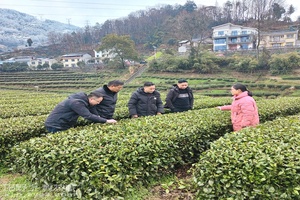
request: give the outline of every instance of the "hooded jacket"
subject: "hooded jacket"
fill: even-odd
[[[101,123],[105,123],[107,120],[97,115],[95,110],[93,110],[89,103],[88,97],[85,93],[81,92],[69,96],[68,99],[65,100],[59,103],[50,114],[46,120],[45,125],[47,127],[52,127],[61,130],[66,130],[72,127],[76,124],[78,118],[81,116],[86,119],[94,122]]]
[[[174,110],[175,108],[173,104],[175,101],[179,96],[180,92],[179,90],[180,90],[177,85],[178,84],[174,84],[168,93],[166,99],[166,103],[164,107],[167,108],[171,108],[169,109]],[[191,88],[187,87],[186,89],[189,97],[189,100],[191,109],[193,108],[194,100],[193,94]]]
[[[233,101],[231,105],[221,106],[220,109],[223,110],[231,110],[231,120],[233,125],[233,129],[234,131],[238,131],[245,127],[250,126],[255,126],[259,124],[259,118],[258,109],[255,100],[250,96],[249,96],[247,91],[245,91],[238,95],[233,96]]]
[[[98,91],[103,94],[103,99],[100,104],[96,105],[95,107],[97,111],[98,115],[107,119],[112,119],[114,114],[117,101],[118,95],[117,97],[117,92],[113,92],[109,89],[107,85],[105,85],[101,88],[99,88],[95,91]]]
[[[147,116],[156,115],[159,111],[159,113],[163,113],[164,111],[163,104],[159,92],[155,90],[153,93],[145,93],[143,88],[144,87],[137,89],[137,91],[133,93],[128,103],[128,105],[130,116],[134,115],[143,116]]]

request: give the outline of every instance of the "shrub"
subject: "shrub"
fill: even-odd
[[[300,133],[300,125],[299,116],[293,116],[295,117],[283,118],[261,125],[256,128],[248,128],[236,133],[229,134],[210,145],[211,149],[202,154],[199,161],[193,168],[194,180],[198,187],[197,198],[209,200],[222,199],[299,199],[300,186],[299,188],[300,176],[299,170],[300,168],[300,153],[299,149]]]

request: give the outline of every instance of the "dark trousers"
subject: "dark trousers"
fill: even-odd
[[[46,130],[50,133],[56,133],[57,132],[62,131],[62,130],[52,127],[46,127]]]
[[[190,108],[176,108],[172,110],[170,111],[172,112],[184,112],[190,110]]]

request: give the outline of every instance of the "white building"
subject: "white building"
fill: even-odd
[[[188,40],[183,40],[179,42],[178,43],[179,47],[178,48],[178,52],[181,53],[185,53],[191,49],[191,42]]]
[[[246,27],[229,23],[228,23],[221,25],[213,27],[212,26],[213,32],[213,36],[212,34],[213,42],[213,51],[217,51],[236,50],[240,50],[255,49],[257,44],[257,33],[258,33],[256,28]]]
[[[298,30],[279,30],[275,31],[263,32],[261,34],[260,48],[264,48],[262,47],[269,48],[273,48],[290,47],[294,47],[299,46],[300,41],[298,39]]]
[[[57,60],[48,58],[32,58],[28,63],[29,66],[32,67],[36,68],[38,65],[49,64],[49,66],[50,68],[53,63],[57,63]]]
[[[89,54],[85,53],[71,53],[73,54],[69,54],[63,55],[61,57],[61,62],[63,63],[64,67],[78,67],[77,63],[81,61],[85,62],[86,63],[93,57]]]
[[[93,50],[95,55],[95,62],[98,63],[102,63],[102,60],[107,59],[112,59],[117,55],[112,53],[111,52],[106,50],[102,51],[99,51]]]

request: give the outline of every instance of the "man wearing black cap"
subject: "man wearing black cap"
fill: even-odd
[[[180,79],[177,84],[174,84],[172,88],[170,90],[167,95],[166,100],[165,108],[170,108],[171,110],[171,112],[183,112],[189,110],[193,108],[194,99],[193,94],[191,88],[188,87],[188,83],[186,80],[182,79]]]

